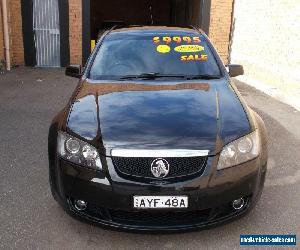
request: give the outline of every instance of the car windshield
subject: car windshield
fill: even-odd
[[[105,37],[98,51],[90,71],[90,78],[95,80],[106,79],[117,79],[144,78],[183,77],[187,76],[194,77],[190,79],[205,77],[209,77],[216,78],[220,77],[220,70],[212,52],[211,51],[204,36],[196,32],[156,32],[136,32],[113,32]]]

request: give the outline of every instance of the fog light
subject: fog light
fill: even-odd
[[[86,209],[87,205],[87,202],[86,202],[82,200],[75,200],[74,204],[75,202],[75,207],[78,211],[82,211]]]
[[[239,210],[243,208],[245,204],[245,202],[243,198],[238,198],[240,199],[237,199],[232,202],[232,206],[235,210]]]

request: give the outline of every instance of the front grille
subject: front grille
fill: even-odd
[[[207,221],[209,217],[211,209],[200,210],[192,211],[156,211],[129,211],[110,209],[104,209],[94,204],[88,204],[88,209],[84,212],[92,216],[98,218],[102,218],[106,220],[110,220],[116,223],[130,225],[158,226],[169,225],[181,225],[188,224],[201,223]]]
[[[112,157],[112,161],[115,168],[118,174],[128,179],[133,179],[136,177],[140,178],[153,179],[158,179],[153,176],[151,169],[151,163],[157,158],[137,157]],[[168,179],[180,177],[184,178],[193,175],[199,175],[203,173],[207,161],[207,157],[174,157],[170,158],[164,158],[169,164],[169,174],[162,179]]]
[[[110,210],[110,214],[112,218],[112,220],[118,223],[122,224],[127,223],[125,224],[140,225],[154,226],[169,225],[180,225],[196,223],[201,223],[207,221],[210,213],[210,208],[205,210],[193,211],[167,211],[163,212],[143,211],[132,211],[130,212],[118,210]]]

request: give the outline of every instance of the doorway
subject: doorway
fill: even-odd
[[[210,15],[210,0],[111,0],[107,1],[103,0],[82,0],[83,8],[83,24],[82,28],[83,32],[82,50],[83,58],[83,65],[86,62],[91,50],[91,40],[97,40],[103,30],[111,28],[116,24],[135,25],[166,25],[181,26],[192,25],[197,27],[201,27],[204,31],[208,31]]]
[[[109,28],[109,25],[117,24],[134,25],[175,25],[179,26],[188,25],[199,25],[200,3],[202,1],[196,0],[122,0],[114,0],[106,1],[90,0],[90,31],[91,39],[97,39],[99,31],[100,30]]]
[[[60,67],[60,34],[59,15],[59,11],[58,0],[33,0],[33,24],[34,40],[36,55],[36,66],[41,67]]]

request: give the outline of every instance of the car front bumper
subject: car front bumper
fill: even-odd
[[[212,226],[230,221],[246,214],[255,204],[259,198],[263,187],[267,165],[262,165],[259,157],[253,160],[235,167],[217,171],[215,166],[217,161],[213,156],[208,162],[203,174],[190,180],[182,182],[149,184],[134,182],[120,178],[115,172],[110,159],[106,158],[106,165],[103,173],[72,164],[61,159],[57,159],[57,171],[56,184],[54,190],[56,197],[69,213],[77,217],[106,226],[119,229],[146,231],[177,231],[197,229]],[[174,195],[187,195],[189,200],[189,207],[185,209],[168,209],[140,210],[133,208],[133,195],[153,196]],[[231,207],[232,201],[243,197],[246,202],[242,209],[236,210]],[[74,205],[74,200],[83,200],[87,202],[87,209],[79,212]]]

